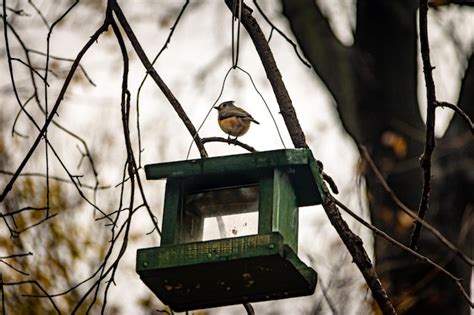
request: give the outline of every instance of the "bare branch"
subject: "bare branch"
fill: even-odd
[[[440,107],[442,108],[447,107],[451,109],[456,113],[460,115],[464,120],[468,126],[471,132],[471,134],[474,134],[474,125],[472,121],[468,115],[458,106],[447,102],[436,102],[436,107]]]
[[[16,254],[5,256],[0,256],[0,259],[6,259],[22,257],[28,256],[32,256],[34,254],[31,252],[27,252],[29,253],[24,253]]]
[[[422,225],[430,231],[434,235],[448,248],[454,252],[464,261],[471,266],[474,266],[474,261],[468,257],[459,249],[451,242],[447,239],[434,227],[423,219],[422,219],[412,210],[407,207],[398,197],[385,180],[372,159],[365,146],[359,146],[361,152],[363,157],[368,163],[370,167],[376,176],[377,179],[388,194],[398,207],[403,211]]]
[[[90,77],[84,67],[79,62],[78,68],[81,70],[85,77],[91,85],[95,87],[96,85]],[[74,62],[74,59],[70,58],[61,57],[53,55],[50,54],[49,57],[50,59],[57,60],[61,61]],[[29,48],[26,50],[32,53],[44,56],[46,56],[46,53],[42,52],[41,51]]]
[[[150,62],[129,24],[120,7],[116,1],[112,1],[112,8],[115,13],[118,20],[128,37],[132,45],[145,68],[166,97],[188,130],[197,146],[202,157],[207,157],[208,155],[194,126],[179,102],[165,83],[158,74]]]
[[[5,306],[5,295],[4,288],[3,275],[4,274],[0,273],[0,284],[1,292],[0,292],[2,296],[2,314],[6,315]]]
[[[37,147],[58,109],[62,101],[71,81],[81,59],[88,50],[96,41],[101,34],[107,30],[109,22],[106,19],[104,22],[92,36],[78,54],[74,62],[73,63],[61,89],[54,105],[45,123],[36,139],[15,173],[7,184],[0,196],[0,202],[4,202],[3,201],[11,190],[16,180],[28,162]],[[13,72],[10,51],[8,41],[8,36],[5,12],[5,4],[3,10],[4,33],[6,50],[7,52],[10,75],[12,81],[12,85],[15,85],[12,74]]]
[[[49,84],[46,80],[46,78],[41,75],[36,69],[29,64],[18,58],[11,58],[12,61],[16,61],[29,68],[35,74],[48,86],[49,86]]]
[[[33,0],[28,0],[29,5],[30,4],[40,17],[43,22],[43,23],[49,30],[50,26],[48,22],[43,14],[39,9],[32,1]]]
[[[259,12],[263,17],[267,23],[271,26],[271,32],[268,41],[269,42],[273,33],[274,30],[278,32],[293,48],[298,58],[305,66],[311,69],[312,68],[311,64],[307,62],[299,52],[296,44],[282,31],[271,22],[271,21],[263,11],[256,0],[252,0]]]
[[[30,284],[36,286],[44,293],[45,297],[47,297],[53,306],[57,313],[57,314],[61,314],[60,310],[59,309],[52,298],[42,286],[35,280],[24,280],[26,281],[10,282],[6,282],[2,281],[2,290],[4,286],[18,286],[26,284]]]
[[[139,86],[136,97],[136,105],[137,117],[136,116],[137,125],[138,150],[139,157],[138,160],[138,166],[141,167],[141,155],[142,149],[141,140],[140,119],[139,102],[141,91],[147,78],[149,74],[147,71]],[[174,23],[170,29],[170,32],[164,44],[152,61],[151,64],[153,67],[156,62],[160,56],[167,47],[170,42],[176,28],[185,10],[189,4],[189,0],[186,0],[177,17]]]
[[[16,232],[18,235],[30,229],[40,225],[45,222],[57,216],[57,213],[53,213],[55,214],[50,214],[46,216],[46,217],[39,221],[24,228],[20,230],[16,231]]]
[[[27,13],[22,9],[18,9],[18,10],[7,6],[6,9],[11,12],[19,16],[31,16],[31,15]]]
[[[427,102],[426,131],[425,148],[420,160],[420,164],[423,170],[423,183],[422,194],[418,211],[418,216],[423,219],[429,207],[429,203],[431,190],[431,157],[435,147],[435,136],[434,132],[435,124],[435,109],[436,101],[435,86],[432,74],[433,68],[431,64],[427,22],[428,4],[428,0],[419,0],[419,20],[420,46],[423,65],[423,69],[426,88]],[[421,233],[422,226],[419,222],[415,222],[411,237],[410,248],[417,250],[417,243]]]
[[[86,184],[80,183],[80,187],[87,189],[96,190],[103,190],[111,188],[111,186],[110,185],[100,186],[94,186]],[[47,174],[39,173],[33,173],[25,172],[21,174],[18,176],[23,177],[45,177],[46,175]],[[49,178],[57,181],[70,184],[75,184],[72,180],[55,176],[50,175]],[[12,176],[15,174],[12,172],[6,171],[0,169],[0,174],[3,174]],[[79,178],[77,177],[82,177],[82,175],[73,175],[72,177]]]
[[[29,274],[28,273],[21,270],[17,268],[11,264],[4,261],[0,259],[0,263],[2,263],[6,265],[13,270],[25,276],[29,276]]]
[[[335,203],[346,212],[363,225],[367,228],[371,230],[377,235],[383,238],[407,252],[418,259],[424,262],[429,264],[446,275],[447,276],[454,281],[460,290],[467,302],[468,302],[472,308],[474,305],[466,291],[462,285],[462,279],[459,278],[450,273],[450,272],[441,266],[425,256],[420,254],[417,252],[397,241],[381,230],[367,222],[352,211],[346,206],[338,200],[334,199]]]
[[[308,147],[306,143],[305,136],[300,125],[290,97],[282,79],[282,76],[276,64],[273,54],[263,33],[255,18],[251,15],[252,11],[248,6],[243,3],[241,22],[250,36],[255,46],[273,90],[280,108],[280,112],[282,115],[294,145],[298,148],[304,148]],[[232,11],[233,1],[231,0],[224,0],[231,11]]]
[[[299,123],[291,100],[273,56],[267,41],[257,22],[251,14],[252,10],[243,3],[241,22],[244,26],[249,34],[254,44],[259,55],[278,102],[283,117],[291,138],[295,147],[300,148],[306,148],[307,146],[304,133]],[[326,192],[324,200],[323,206],[329,219],[352,256],[354,261],[358,267],[372,292],[375,300],[384,314],[397,314],[381,283],[359,237],[351,231],[347,224],[342,218],[330,194]],[[232,0],[224,0],[231,11],[232,9]],[[324,191],[328,192],[326,186]]]
[[[255,312],[251,304],[249,303],[244,303],[243,305],[247,313],[247,315],[255,315]]]
[[[254,148],[246,144],[241,142],[236,139],[232,139],[219,137],[209,137],[205,138],[202,138],[201,140],[203,144],[211,142],[220,142],[237,145],[245,149],[250,152],[258,152]]]
[[[45,122],[45,125],[42,129],[25,108],[20,99],[15,83],[13,72],[10,71],[10,76],[15,97],[21,109],[30,120],[40,133],[33,146],[28,153],[27,157],[23,161],[19,168],[12,176],[3,193],[2,198],[6,196],[13,186],[13,183],[20,174],[21,170],[26,164],[29,158],[34,150],[34,146],[38,146],[42,132],[46,132],[47,127],[46,125],[51,121],[63,130],[75,137],[75,135],[59,125],[52,120],[54,115],[54,108],[51,114]],[[104,23],[100,29],[94,34],[94,38],[89,41],[83,49],[79,52],[78,57],[74,61],[63,85],[56,102],[55,107],[57,109],[73,76],[75,69],[78,67],[80,60],[87,50],[93,43],[93,39],[99,37],[100,33],[107,29],[107,22],[108,16],[106,16]],[[45,136],[45,141],[48,145],[67,174],[76,188],[80,196],[90,205],[103,214],[106,214],[94,204],[88,200],[75,181],[76,176],[72,175],[63,162],[52,145],[51,145],[48,140]],[[29,57],[28,50],[19,35],[11,25],[4,19],[4,23],[9,27],[25,51],[26,57],[29,63],[31,64]],[[34,96],[41,110],[45,113],[48,112],[40,106],[37,90],[33,76],[33,72],[30,71],[32,83],[35,90]],[[6,40],[6,45],[7,57],[10,56],[7,36],[5,36]],[[95,172],[96,182],[94,190],[96,192],[98,186],[97,175]],[[89,159],[94,170],[93,162],[89,153]],[[11,62],[8,58],[10,70],[11,70]],[[83,143],[88,152],[87,146],[83,140]],[[48,173],[44,175],[49,178]],[[15,232],[10,229],[11,233]],[[76,136],[80,140],[80,138]]]
[[[326,194],[323,206],[331,223],[338,233],[346,247],[349,251],[354,261],[361,272],[369,288],[371,289],[373,297],[379,306],[383,314],[397,314],[387,294],[380,281],[373,265],[371,261],[363,247],[363,243],[359,236],[358,236],[352,232],[342,217],[336,205],[337,200],[329,194]]]
[[[3,214],[5,213],[0,212],[0,218],[9,217],[9,216],[11,217],[17,214],[28,211],[47,211],[47,207],[25,207],[14,211],[10,211],[10,212]]]

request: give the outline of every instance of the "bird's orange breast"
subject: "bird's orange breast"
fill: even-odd
[[[226,133],[232,136],[239,137],[243,135],[249,130],[250,124],[250,120],[248,119],[232,116],[234,117],[229,117],[218,121],[220,128]]]

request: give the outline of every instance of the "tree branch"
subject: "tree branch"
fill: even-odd
[[[278,102],[285,123],[295,147],[300,148],[304,148],[308,147],[305,140],[305,136],[298,120],[289,95],[284,84],[280,73],[264,35],[256,21],[251,14],[252,10],[242,2],[243,6],[242,11],[241,22],[244,26],[249,34],[254,44],[259,55]],[[359,237],[351,231],[347,224],[342,218],[332,197],[329,193],[326,193],[324,199],[323,206],[330,221],[335,228],[345,245],[349,251],[371,290],[374,298],[384,314],[397,314],[381,283]],[[232,0],[224,0],[232,12]]]
[[[459,257],[466,262],[469,266],[474,266],[474,261],[466,255],[451,242],[442,235],[437,229],[427,222],[419,217],[401,201],[385,180],[379,170],[370,156],[365,146],[359,146],[360,151],[362,156],[368,163],[370,167],[374,173],[377,179],[380,183],[384,189],[399,208],[426,228],[441,241],[444,245],[455,253]]]
[[[282,115],[293,143],[296,148],[306,148],[307,146],[304,134],[300,125],[289,94],[283,82],[281,74],[277,66],[274,58],[267,41],[260,27],[255,19],[252,15],[252,11],[247,5],[243,4],[241,19],[241,24],[245,27],[255,46],[274,92]],[[225,2],[231,11],[232,13],[233,1],[231,0],[225,0]]]
[[[201,140],[203,144],[211,142],[223,142],[225,143],[237,145],[245,149],[250,152],[256,152],[258,151],[254,148],[250,146],[235,139],[233,140],[220,137],[208,137],[206,138],[202,138]]]
[[[138,88],[136,96],[136,109],[137,115],[136,119],[137,123],[138,152],[138,166],[141,167],[141,159],[142,147],[141,140],[140,117],[140,112],[139,108],[140,100],[140,95],[145,82],[149,74],[150,73],[146,72]],[[171,41],[171,39],[178,24],[186,9],[189,4],[189,0],[186,0],[177,17],[174,23],[171,27],[167,38],[164,44],[154,58],[151,63],[152,67],[154,65],[160,56],[168,46]]]
[[[272,23],[258,3],[257,0],[253,0],[253,2],[255,6],[259,12],[263,17],[267,23],[271,26],[272,30],[272,33],[274,29],[278,34],[279,34],[292,46],[298,58],[305,66],[311,69],[312,68],[311,64],[307,62],[299,52],[296,44],[282,31]],[[270,41],[271,36],[270,34],[270,38],[267,40]]]
[[[61,314],[61,313],[58,307],[52,298],[47,292],[40,284],[38,281],[34,280],[30,280],[13,282],[4,282],[3,279],[1,285],[3,290],[4,285],[5,286],[18,286],[26,284],[28,284],[36,286],[43,292],[45,297],[47,297],[54,308],[56,310],[57,314]],[[2,293],[2,297],[3,299],[3,295]],[[2,314],[6,314],[5,312]]]
[[[471,134],[474,134],[474,125],[472,121],[468,115],[459,107],[453,104],[446,102],[436,102],[436,107],[440,107],[442,108],[446,107],[451,109],[456,113],[465,121],[469,128],[471,132]]]
[[[90,38],[78,54],[75,60],[71,66],[70,70],[59,93],[55,103],[40,132],[15,173],[5,187],[0,197],[0,202],[4,202],[3,201],[11,190],[16,180],[28,162],[41,140],[53,118],[57,113],[59,107],[63,99],[80,61],[88,50],[97,40],[101,34],[107,30],[109,23],[106,18],[104,22]],[[6,10],[4,5],[3,17],[4,27],[4,34],[10,74],[13,86],[15,83],[12,76],[12,71],[13,73],[11,58],[8,43],[8,37],[6,17]]]
[[[427,104],[426,130],[425,149],[420,159],[420,163],[423,170],[423,182],[422,195],[418,211],[418,216],[423,219],[429,207],[429,203],[431,190],[431,157],[435,147],[435,137],[434,133],[435,123],[435,115],[436,101],[435,86],[432,74],[433,68],[431,64],[427,22],[428,8],[428,0],[420,0],[419,15],[420,46],[423,65],[423,69],[426,88]],[[410,248],[417,250],[417,243],[421,233],[422,226],[417,220],[414,225],[413,231],[411,237]]]
[[[391,237],[386,233],[374,226],[370,224],[357,215],[346,206],[342,203],[335,199],[335,203],[351,216],[363,225],[373,231],[376,235],[380,236],[395,245],[407,252],[418,259],[422,260],[424,262],[429,264],[435,268],[443,273],[455,282],[458,287],[463,295],[463,296],[470,306],[473,307],[473,302],[471,301],[469,296],[464,288],[461,283],[463,279],[458,278],[452,274],[447,270],[438,264],[427,257],[404,245]]]
[[[165,83],[158,74],[149,60],[129,24],[120,7],[116,1],[112,1],[112,8],[120,24],[124,30],[134,49],[144,66],[147,72],[152,78],[161,90],[185,125],[192,137],[200,153],[201,157],[207,157],[208,155],[194,126],[179,102]]]
[[[336,201],[330,194],[326,194],[323,206],[330,221],[338,233],[346,247],[349,251],[354,261],[361,272],[369,288],[371,289],[373,297],[379,306],[383,314],[397,314],[388,296],[379,279],[374,267],[363,246],[363,243],[359,236],[353,233],[342,217],[336,205]]]

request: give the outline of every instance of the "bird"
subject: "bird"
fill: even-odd
[[[226,101],[214,107],[218,112],[218,123],[222,131],[228,134],[228,140],[230,140],[230,136],[234,136],[236,138],[234,140],[243,135],[249,130],[251,122],[259,124],[250,114],[241,108],[235,105],[235,101]]]

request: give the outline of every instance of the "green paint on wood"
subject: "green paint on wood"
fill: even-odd
[[[137,266],[137,270],[144,272],[156,269],[178,267],[205,263],[216,262],[268,255],[283,254],[283,237],[278,233],[269,233],[271,234],[255,235],[199,242],[188,243],[171,246],[162,246],[138,250]]]
[[[145,165],[146,179],[183,178],[196,177],[199,181],[203,181],[202,176],[211,177],[216,175],[233,176],[239,177],[243,179],[258,179],[264,174],[273,169],[278,168],[287,171],[294,188],[298,203],[298,206],[308,206],[322,203],[323,196],[321,186],[321,177],[313,156],[309,149],[287,149],[283,150],[278,150],[236,155],[164,163]]]
[[[166,245],[175,244],[178,239],[179,235],[179,222],[181,209],[182,189],[181,181],[171,179],[168,180],[166,185],[164,205],[163,219],[161,241],[161,245]]]
[[[260,183],[260,194],[258,231],[259,234],[271,233],[273,231],[272,226],[273,208],[273,176],[269,175],[261,178]]]
[[[148,179],[167,179],[162,232],[161,247],[137,250],[137,271],[144,282],[162,301],[177,311],[313,294],[317,279],[316,272],[301,262],[297,256],[298,240],[298,206],[320,204],[323,199],[321,178],[317,164],[309,149],[289,149],[220,157],[147,165],[145,169]],[[258,210],[258,234],[254,235],[208,241],[202,241],[205,218],[253,212]]]
[[[181,311],[258,301],[277,299],[310,294],[314,293],[317,280],[317,274],[300,261],[292,249],[283,243],[283,237],[277,232],[269,234],[169,246],[165,246],[139,250],[137,254],[137,271],[144,282],[162,301],[176,311]]]
[[[298,208],[296,202],[296,198],[291,184],[289,178],[286,173],[278,169],[275,169],[273,179],[273,210],[272,231],[277,231],[282,234],[285,240],[285,244],[288,244],[296,253],[298,246],[297,242],[298,240]]]

